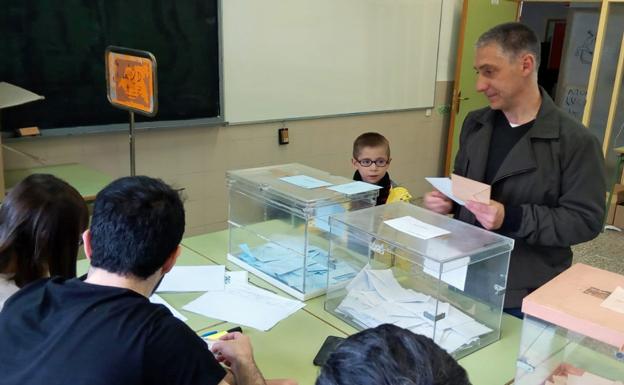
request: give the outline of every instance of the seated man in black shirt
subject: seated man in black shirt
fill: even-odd
[[[91,385],[174,384],[266,384],[255,364],[249,338],[239,333],[232,333],[213,347],[216,355],[230,364],[231,375],[222,368],[204,342],[187,326],[175,317],[163,306],[150,303],[148,299],[166,273],[173,267],[180,252],[180,243],[185,225],[184,208],[177,193],[161,181],[147,177],[126,177],[113,182],[97,195],[91,226],[83,235],[86,253],[92,264],[86,280],[55,278],[40,280],[24,288],[9,300],[0,316],[0,384],[87,384]]]

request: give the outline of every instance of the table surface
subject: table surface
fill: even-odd
[[[250,328],[244,328],[245,334],[249,335],[253,344],[256,363],[266,378],[294,378],[302,385],[312,385],[318,375],[318,368],[311,363],[325,339],[329,335],[345,337],[358,331],[323,309],[324,296],[305,301],[305,307],[280,322],[267,333]],[[468,372],[471,382],[476,385],[502,385],[513,379],[515,372],[515,362],[520,340],[521,321],[504,314],[502,324],[502,334],[500,340],[458,361]],[[228,231],[220,231],[183,239],[182,253],[176,265],[193,265],[222,264],[232,271],[241,269],[227,260]],[[182,310],[183,306],[204,293],[160,293],[158,294],[189,319],[185,322],[198,334],[210,330],[227,330],[235,325]],[[290,298],[287,294],[251,274],[249,279],[251,283]],[[79,275],[86,273],[89,261],[79,260],[77,269]]]
[[[14,186],[29,175],[36,173],[42,173],[51,174],[59,178],[64,180],[75,188],[83,197],[87,201],[93,201],[97,193],[113,180],[110,176],[88,167],[81,164],[61,164],[63,165],[45,166],[41,166],[22,169],[5,170],[5,185],[7,190]]]
[[[284,377],[296,378],[301,384],[313,384],[319,369],[312,364],[312,360],[327,335],[345,336],[355,333],[356,329],[324,310],[324,295],[305,302],[306,306],[292,316],[280,322],[268,332],[261,332],[248,328],[244,331],[251,336],[258,365],[267,378]],[[515,366],[520,340],[521,320],[504,314],[502,322],[501,340],[463,358],[459,362],[467,371],[473,384],[477,385],[503,385],[514,378],[516,366]],[[228,270],[240,270],[239,266],[227,261],[228,230],[184,238],[182,243],[185,248],[203,256],[213,263],[225,265]],[[258,286],[268,288],[286,297],[290,296],[250,273],[250,282]],[[227,329],[231,324],[226,324],[219,329]]]

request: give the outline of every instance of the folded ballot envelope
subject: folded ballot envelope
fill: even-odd
[[[480,182],[451,173],[452,189],[453,196],[454,195],[465,202],[470,200],[486,204],[490,204],[491,186]]]

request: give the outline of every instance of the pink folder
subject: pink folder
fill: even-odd
[[[624,314],[600,306],[606,297],[619,286],[624,288],[624,276],[592,267],[581,263],[577,263],[523,299],[522,309],[524,313],[616,347],[620,351],[624,350]]]

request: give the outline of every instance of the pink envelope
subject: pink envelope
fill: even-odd
[[[486,204],[490,204],[491,186],[477,181],[454,174],[451,174],[452,190],[453,195],[465,202],[470,200]]]

